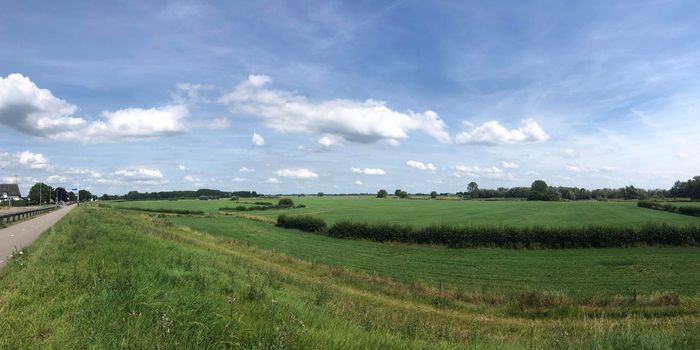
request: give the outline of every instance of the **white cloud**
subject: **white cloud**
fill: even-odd
[[[514,180],[517,174],[510,172],[504,170],[495,166],[488,167],[470,166],[463,165],[459,165],[455,167],[454,176],[459,178],[463,177],[476,178],[483,177],[504,180]]]
[[[194,176],[188,175],[187,175],[183,177],[184,180],[190,182],[200,182],[203,181],[199,178]]]
[[[267,183],[271,183],[276,184],[280,183],[280,182],[277,178],[271,177],[272,178],[268,178],[265,182]]]
[[[357,185],[363,185],[363,182],[359,180],[356,180],[354,183]]]
[[[132,168],[128,169],[123,169],[115,171],[114,174],[122,179],[129,181],[140,181],[159,180],[164,178],[163,174],[158,169],[140,168]]]
[[[277,171],[276,173],[278,176],[285,177],[304,179],[311,179],[318,178],[318,174],[308,169],[302,168],[298,168],[294,169],[282,169]]]
[[[566,148],[562,150],[562,155],[565,157],[574,157],[578,156],[578,154],[574,149],[570,148]]]
[[[519,165],[515,163],[511,163],[504,161],[502,161],[501,164],[503,168],[511,169],[515,169],[519,168]]]
[[[19,163],[20,164],[27,167],[31,169],[41,169],[46,170],[52,168],[52,167],[49,163],[48,159],[43,156],[43,154],[35,153],[28,151],[24,151],[16,154],[16,158]]]
[[[181,171],[183,171],[187,169],[184,165],[178,165],[178,169]]]
[[[239,170],[239,172],[249,173],[250,172],[255,172],[255,169],[248,168],[245,166],[241,166]]]
[[[69,169],[62,171],[66,174],[73,175],[87,175],[92,178],[101,178],[102,174],[96,171],[91,169],[79,168],[69,168]]]
[[[303,145],[298,145],[297,147],[297,151],[298,150],[302,151],[306,149],[305,148]]]
[[[461,132],[455,136],[455,141],[460,144],[514,144],[533,143],[544,142],[550,138],[539,125],[533,119],[523,119],[520,126],[516,129],[508,130],[501,125],[497,120],[490,121],[468,131]]]
[[[265,144],[265,140],[264,139],[261,135],[257,133],[253,133],[252,139],[252,143],[257,146],[262,146]]]
[[[676,157],[679,158],[687,158],[688,156],[688,154],[683,152],[680,152],[676,154]]]
[[[327,148],[332,146],[338,143],[338,138],[331,136],[324,136],[318,140],[318,143],[322,146]]]
[[[369,175],[385,175],[385,171],[383,169],[379,168],[360,168],[352,167],[351,170],[354,173]]]
[[[431,163],[425,163],[418,161],[410,160],[405,163],[410,167],[415,168],[421,170],[426,170],[435,171],[436,167]]]
[[[236,177],[231,180],[234,182],[243,182],[247,181],[247,179],[238,177]]]
[[[424,131],[439,141],[445,143],[450,142],[450,136],[445,130],[445,124],[435,112],[429,110],[421,113],[411,111],[401,112],[390,109],[385,102],[372,100],[360,101],[342,99],[314,102],[301,95],[291,92],[266,89],[265,85],[271,82],[271,78],[263,75],[250,75],[247,81],[240,84],[231,92],[221,97],[219,102],[230,107],[232,111],[245,113],[264,118],[266,125],[280,132],[299,132],[332,135],[351,142],[368,143],[384,140],[398,140],[407,138],[410,131],[419,130]]]
[[[569,171],[574,172],[580,172],[582,169],[579,167],[575,165],[567,165],[566,169]]]
[[[170,94],[173,100],[180,104],[185,104],[192,105],[200,103],[207,103],[211,101],[208,98],[205,93],[214,89],[213,85],[196,84],[186,83],[177,83],[176,86],[177,90]]]
[[[26,134],[42,138],[97,143],[124,140],[142,140],[183,133],[188,130],[182,120],[188,116],[188,108],[183,105],[169,105],[159,108],[144,109],[140,108],[128,108],[111,112],[107,111],[102,113],[102,119],[92,120],[74,116],[77,107],[54,96],[49,90],[41,89],[27,77],[20,74],[11,74],[6,78],[0,77],[0,123]]]

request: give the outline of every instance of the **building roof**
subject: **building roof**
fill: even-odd
[[[21,197],[20,191],[18,185],[16,184],[0,184],[0,195],[4,194],[2,193],[7,193],[8,196],[13,197]]]

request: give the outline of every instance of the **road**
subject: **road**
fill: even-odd
[[[10,255],[16,250],[20,250],[31,243],[40,235],[47,230],[71,210],[75,205],[70,206],[64,207],[46,214],[40,215],[0,230],[0,267],[1,269],[8,260]]]

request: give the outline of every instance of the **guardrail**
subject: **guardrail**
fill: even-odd
[[[46,213],[55,210],[59,208],[59,206],[51,206],[47,207],[29,210],[19,212],[15,212],[6,214],[0,214],[0,224],[8,223],[19,220]]]

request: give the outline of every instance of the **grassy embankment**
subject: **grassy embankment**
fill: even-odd
[[[431,287],[420,283],[403,284],[373,275],[301,260],[168,224],[168,220],[144,213],[93,208],[77,208],[22,254],[12,260],[0,274],[0,348],[107,348],[122,347],[145,348],[385,348],[389,349],[422,348],[691,348],[700,346],[699,297],[691,295],[694,287],[679,288],[680,297],[671,293],[651,294],[640,293],[636,298],[609,295],[581,299],[543,289],[520,292],[502,287],[499,292]],[[671,263],[645,276],[667,275],[698,282],[697,276],[687,273],[689,257],[674,260],[684,248],[651,248],[647,252],[658,252],[658,259]],[[272,229],[271,225],[231,217],[228,230],[260,234]],[[548,280],[555,281],[558,273],[545,262],[553,256],[528,257],[536,266],[555,275]],[[473,250],[474,254],[532,254],[546,251]],[[592,260],[623,262],[615,250]],[[376,243],[333,240],[337,243],[392,247]],[[492,279],[505,280],[516,273],[500,275],[497,269],[491,271]],[[469,255],[472,251],[442,250]],[[489,260],[477,262],[489,269]],[[609,284],[623,284],[611,278]]]

